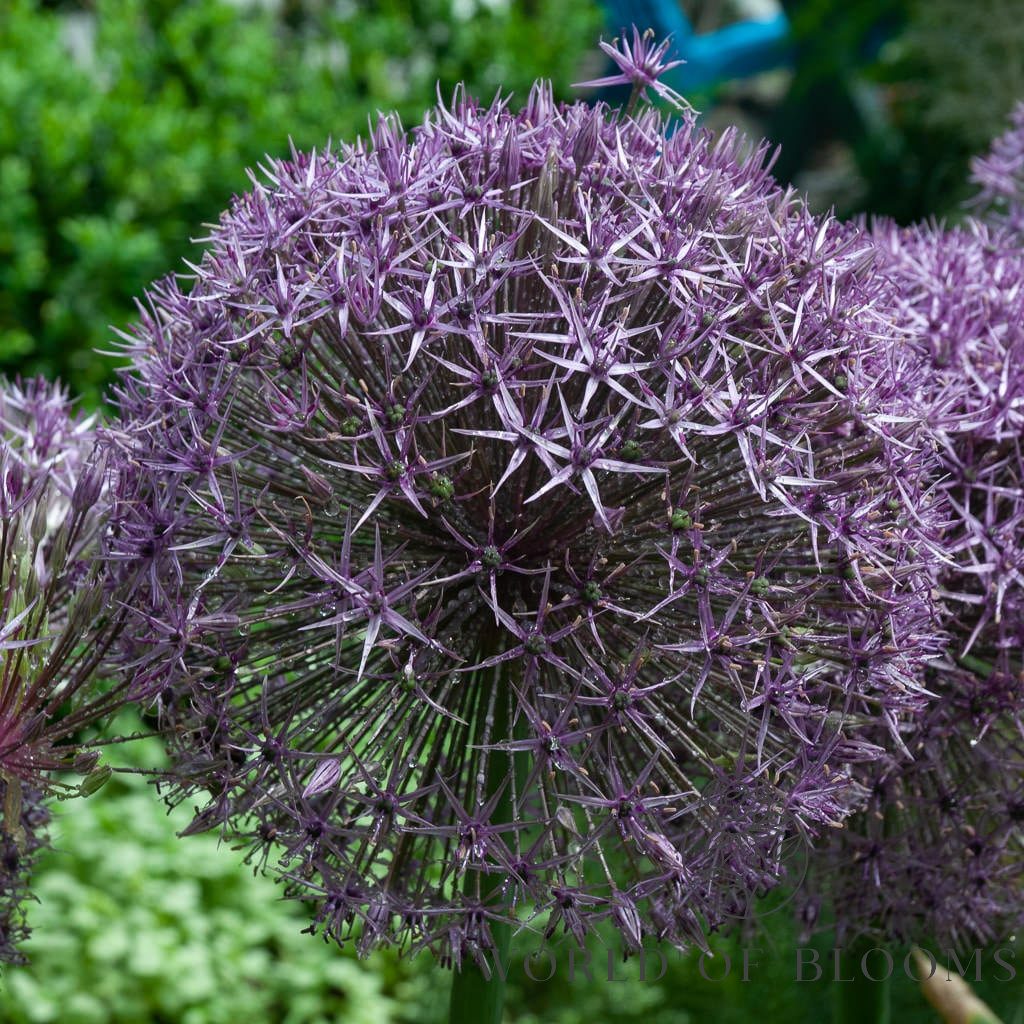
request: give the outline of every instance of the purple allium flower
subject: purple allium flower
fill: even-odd
[[[216,226],[186,291],[172,278],[153,286],[126,341],[134,366],[117,391],[124,428],[108,438],[122,464],[111,555],[134,585],[139,614],[124,660],[141,697],[153,701],[176,760],[177,800],[206,792],[193,829],[219,828],[321,905],[317,923],[339,942],[357,931],[363,952],[390,940],[460,963],[493,946],[493,928],[511,916],[545,936],[561,929],[581,939],[598,919],[613,920],[631,950],[647,932],[685,944],[785,877],[781,840],[787,825],[812,833],[840,823],[860,791],[851,767],[882,753],[865,722],[890,724],[921,704],[920,663],[938,649],[929,597],[935,572],[930,455],[915,444],[919,423],[892,410],[917,387],[876,313],[872,248],[779,189],[764,170],[766,147],[698,132],[689,113],[670,136],[657,112],[624,117],[602,106],[559,106],[537,85],[519,114],[457,96],[407,136],[392,117],[379,120],[370,141],[272,163]]]
[[[632,45],[624,37],[621,43],[616,39],[611,44],[601,41],[599,47],[620,68],[618,73],[578,84],[580,88],[600,88],[622,85],[632,86],[633,92],[627,108],[627,113],[631,113],[639,99],[649,100],[648,89],[667,102],[681,109],[690,107],[683,97],[660,80],[665,73],[683,64],[684,60],[664,60],[670,49],[671,42],[668,38],[655,43],[655,33],[650,28],[642,32],[635,25],[632,30]]]
[[[103,521],[104,473],[102,463],[93,458],[93,420],[74,416],[65,391],[42,381],[19,384],[0,383],[0,715],[0,961],[18,961],[17,944],[27,933],[21,910],[34,853],[46,841],[43,831],[48,815],[42,802],[47,795],[78,790],[53,778],[53,772],[75,769],[87,775],[81,787],[89,792],[109,769],[97,768],[95,751],[80,752],[81,729],[105,718],[119,705],[121,686],[97,694],[90,685],[112,642],[122,613],[104,610],[104,581],[94,560]]]
[[[822,886],[830,889],[840,926],[916,942],[930,936],[960,947],[1004,939],[1024,924],[1022,906],[1024,819],[1024,661],[1024,454],[1024,254],[1002,234],[971,222],[960,229],[876,227],[875,237],[899,302],[892,316],[926,366],[927,389],[907,398],[930,424],[941,466],[940,484],[951,520],[942,538],[949,562],[937,580],[944,623],[951,639],[947,657],[929,667],[924,681],[937,698],[924,714],[907,723],[905,741],[912,757],[868,766],[861,779],[871,794],[864,812],[833,837],[829,854],[814,861],[821,874],[801,895],[814,896]]]
[[[1024,238],[1024,102],[1019,102],[1011,113],[1011,128],[994,140],[989,153],[972,161],[971,182],[981,187],[976,202],[983,210],[984,219],[994,224],[1006,227],[1019,240]]]

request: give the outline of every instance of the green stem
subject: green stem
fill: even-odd
[[[836,971],[833,983],[833,1024],[890,1024],[891,1017],[890,996],[891,964],[880,951],[869,955],[864,963],[868,974],[881,980],[875,981],[865,975],[862,965],[862,958],[876,946],[870,939],[859,939],[845,953],[841,960],[842,972]],[[852,980],[843,980],[843,974]]]
[[[972,655],[962,655],[956,659],[957,664],[984,679],[993,673],[994,666],[990,663]]]
[[[464,962],[460,970],[454,972],[450,999],[449,1024],[500,1024],[503,1018],[505,979],[509,965],[512,930],[511,923],[491,922],[491,934],[496,946],[486,952],[491,969],[489,979],[476,961]],[[486,791],[488,800],[504,785],[504,790],[495,807],[491,820],[498,824],[511,822],[513,818],[512,787],[508,785],[509,774],[523,770],[510,751],[507,759],[491,752],[487,761]],[[492,740],[500,741],[509,736],[512,689],[507,684],[499,670],[494,681],[498,689],[494,704]],[[493,886],[495,877],[469,870],[464,881],[464,892],[475,894],[478,886]],[[493,903],[501,903],[499,895],[491,899]]]
[[[490,953],[492,960],[491,977],[486,979],[481,969],[475,962],[464,963],[461,970],[454,973],[450,1001],[449,1024],[500,1024],[503,1014],[505,984],[504,973],[508,967],[512,928],[506,924],[495,924],[491,930],[496,946]],[[500,967],[496,964],[500,958]]]

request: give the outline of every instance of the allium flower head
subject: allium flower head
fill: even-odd
[[[94,752],[78,753],[73,741],[85,726],[105,717],[118,703],[118,688],[99,694],[92,691],[95,673],[113,639],[119,614],[104,612],[104,583],[93,560],[102,523],[104,480],[102,465],[91,457],[94,444],[93,421],[73,416],[68,398],[61,389],[41,381],[14,385],[0,382],[0,736],[0,961],[18,961],[17,945],[27,933],[21,910],[33,853],[44,844],[45,796],[70,788],[57,782],[50,773],[75,767],[88,776],[82,785],[90,790],[103,776]]]
[[[513,915],[542,934],[583,935],[599,919],[613,920],[629,949],[648,931],[684,944],[783,877],[783,823],[810,833],[840,822],[859,793],[849,767],[880,752],[860,738],[862,722],[920,706],[916,671],[935,646],[927,596],[933,571],[927,458],[912,443],[918,425],[890,410],[909,382],[872,307],[877,287],[865,246],[776,187],[764,169],[765,148],[698,133],[689,114],[672,134],[651,110],[626,118],[601,106],[557,106],[539,84],[520,113],[457,96],[408,135],[389,117],[363,142],[272,163],[222,218],[186,289],[170,278],[152,288],[126,341],[135,365],[117,393],[124,429],[109,438],[123,459],[112,557],[137,586],[138,627],[124,657],[141,693],[155,702],[177,760],[178,797],[208,791],[194,828],[219,827],[320,902],[319,925],[340,940],[357,930],[363,951],[392,940],[460,961],[492,946],[492,925]]]
[[[20,946],[30,935],[25,906],[32,898],[30,882],[38,854],[49,845],[47,829],[50,813],[42,794],[31,786],[13,786],[7,781],[0,784],[0,796],[4,801],[4,823],[17,819],[17,827],[9,831],[6,826],[0,830],[0,964],[23,964],[28,962]]]
[[[1024,503],[1024,255],[999,232],[971,222],[963,229],[875,227],[874,235],[897,301],[891,317],[926,366],[925,389],[906,397],[928,423],[939,457],[939,483],[950,517],[942,539],[949,561],[936,580],[949,647],[946,657],[930,666],[924,680],[938,700],[906,726],[906,744],[913,760],[901,757],[867,766],[861,777],[870,795],[865,811],[832,838],[830,853],[814,861],[822,876],[803,890],[801,898],[828,888],[844,928],[914,942],[930,936],[962,948],[1005,939],[1022,925],[1024,786]]]

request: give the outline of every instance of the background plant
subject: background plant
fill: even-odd
[[[972,160],[971,182],[980,188],[973,204],[985,222],[997,228],[1004,228],[1018,245],[1024,238],[1024,101],[1017,103],[1010,115],[1011,125],[1006,131],[994,138],[988,151]]]
[[[864,207],[872,213],[894,216],[903,224],[935,214],[956,218],[970,192],[967,182],[968,162],[1001,132],[1014,104],[1024,96],[1024,26],[1015,0],[983,0],[967,4],[951,0],[910,0],[903,29],[882,54],[878,76],[886,90],[891,132],[887,145],[874,147],[868,172],[874,183]]]

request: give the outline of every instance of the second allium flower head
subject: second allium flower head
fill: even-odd
[[[176,753],[179,794],[210,791],[195,827],[224,827],[265,863],[275,846],[298,892],[321,897],[320,923],[330,934],[429,947],[457,961],[491,945],[491,924],[513,913],[549,934],[563,926],[579,938],[596,919],[612,918],[631,948],[646,930],[682,944],[784,877],[783,825],[812,834],[839,823],[862,795],[846,767],[881,753],[858,736],[863,721],[888,721],[897,748],[899,716],[921,705],[915,671],[933,651],[930,465],[902,408],[918,383],[873,307],[880,289],[864,245],[778,189],[764,168],[766,152],[728,133],[715,143],[686,116],[671,134],[653,110],[626,117],[600,106],[560,106],[538,85],[519,114],[457,96],[408,137],[393,119],[381,118],[370,142],[274,163],[222,219],[187,292],[171,279],[152,288],[140,324],[127,338],[135,369],[120,385],[122,469],[111,554],[135,577],[138,629],[125,655],[142,695],[155,702]]]
[[[106,494],[104,464],[95,458],[93,421],[76,416],[64,390],[43,381],[9,383],[0,377],[0,964],[25,962],[21,945],[29,934],[25,910],[36,853],[47,844],[48,802],[51,797],[94,792],[111,770],[97,765],[99,753],[84,748],[86,728],[107,721],[119,704],[123,687],[93,688],[94,678],[117,634],[122,613],[119,601],[104,608],[105,583],[95,559],[103,525]],[[70,768],[85,776],[78,786],[59,776]]]

